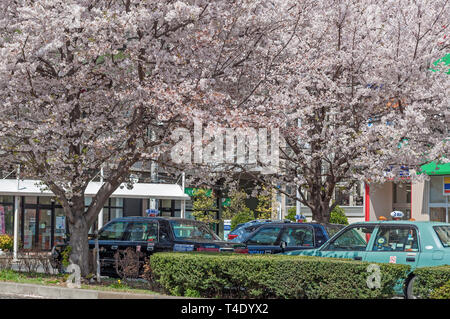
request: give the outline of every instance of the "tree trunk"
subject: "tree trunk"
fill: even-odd
[[[312,220],[313,220],[320,223],[327,223],[329,222],[330,214],[331,212],[329,202],[331,202],[327,199],[323,200],[324,199],[316,199],[318,200],[313,200],[313,205],[314,206],[310,207],[312,215]]]
[[[74,224],[69,222],[70,238],[69,244],[72,248],[70,257],[69,259],[70,263],[75,264],[79,266],[81,271],[81,275],[84,277],[88,275],[90,270],[89,267],[89,246],[88,239],[89,225],[86,223],[85,218],[81,217],[76,219]]]

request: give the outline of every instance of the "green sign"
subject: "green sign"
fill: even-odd
[[[226,207],[230,206],[231,203],[231,199],[229,198],[222,198],[222,207]]]
[[[186,194],[192,197],[193,196],[195,196],[195,192],[200,190],[204,190],[206,189],[198,188],[185,188],[184,190],[185,194]],[[211,196],[213,190],[209,189],[207,190],[206,191],[206,196],[209,197]]]
[[[438,164],[434,161],[430,163],[422,166],[421,165],[421,169],[420,173],[424,173],[428,175],[450,175],[450,163],[444,163]]]
[[[450,65],[450,53],[448,54],[442,58],[434,62],[433,65],[437,66],[438,64],[443,62],[446,66],[449,65]],[[450,74],[450,67],[447,72],[447,74]],[[435,69],[434,69],[430,69],[434,72],[438,71]]]

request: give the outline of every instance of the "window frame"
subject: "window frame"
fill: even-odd
[[[367,251],[372,253],[377,252],[381,252],[387,253],[385,252],[398,253],[419,253],[421,252],[421,248],[420,235],[419,229],[417,226],[408,224],[379,224],[376,228],[376,232],[371,235],[376,239],[380,230],[382,227],[391,228],[411,228],[415,230],[416,231],[417,239],[417,244],[418,250],[416,251],[399,251],[391,250],[393,251],[373,250],[373,249],[375,245],[375,239],[374,241],[373,239],[369,250],[368,248]]]
[[[345,227],[338,232],[333,235],[332,240],[330,240],[320,248],[321,251],[342,252],[358,251],[363,252],[368,251],[368,247],[372,247],[370,245],[373,240],[373,236],[377,234],[377,229],[379,225],[377,224],[355,224],[348,227]],[[365,250],[343,250],[329,249],[330,245],[332,244],[345,233],[349,230],[352,229],[356,228],[360,228],[363,227],[373,227],[372,233],[370,238],[366,245]]]
[[[443,243],[441,238],[438,233],[436,228],[445,227],[450,227],[450,226],[446,225],[437,225],[432,227],[433,230],[436,235],[436,236],[443,247],[444,248],[450,248],[450,245],[444,245],[444,243]]]

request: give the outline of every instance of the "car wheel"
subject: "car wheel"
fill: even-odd
[[[414,286],[417,279],[416,275],[415,277],[414,275],[408,282],[406,290],[406,298],[409,299],[419,299],[419,296],[414,294]]]

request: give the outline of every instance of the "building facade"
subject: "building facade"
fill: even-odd
[[[2,179],[0,183],[0,234],[6,234],[14,236],[15,253],[19,249],[49,251],[51,247],[64,241],[67,231],[67,223],[63,209],[53,194],[47,190],[43,190],[40,181],[34,180],[20,180]],[[130,216],[147,216],[147,209],[158,209],[161,216],[181,216],[183,203],[191,198],[183,192],[182,186],[175,184],[163,184],[135,183],[132,189],[128,189],[125,185],[121,185],[112,195],[105,204],[95,225],[91,228],[91,232],[115,218]],[[87,208],[102,184],[98,182],[91,182],[85,192],[85,203]]]

